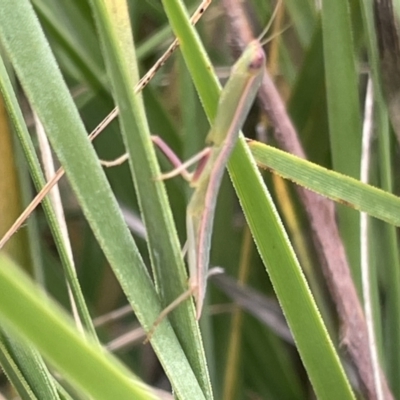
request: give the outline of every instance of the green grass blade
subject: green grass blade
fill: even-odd
[[[329,141],[327,121],[327,112],[324,69],[322,31],[320,22],[317,22],[312,40],[308,48],[300,70],[298,72],[296,82],[291,91],[291,96],[287,106],[289,114],[301,139],[302,145],[307,156],[311,160],[325,166],[329,165],[328,157],[329,151]]]
[[[1,339],[1,364],[3,369],[18,392],[22,399],[51,399],[58,400],[59,398],[54,379],[49,372],[44,362],[39,354],[32,346],[21,339],[20,337],[16,338],[16,333],[10,329],[4,330],[0,335]]]
[[[180,48],[198,92],[207,116],[209,120],[213,120],[215,116],[221,87],[217,78],[213,72],[213,68],[196,32],[189,22],[187,13],[181,1],[171,0],[164,0],[163,3],[172,27],[180,42]]]
[[[104,90],[108,90],[108,82],[104,73],[104,68],[100,50],[90,15],[83,15],[78,8],[75,2],[60,3],[46,0],[34,0],[33,4],[38,15],[45,23],[47,28],[53,32],[52,36],[58,38],[57,43],[63,50],[68,55],[68,59],[76,64],[84,77],[93,88]]]
[[[363,183],[355,179],[339,173],[324,168],[318,165],[262,143],[253,141],[249,143],[251,151],[258,165],[262,168],[269,169],[283,177],[333,200],[351,207],[396,226],[400,226],[400,198],[390,193],[369,185]]]
[[[322,24],[328,113],[331,149],[333,168],[339,172],[359,179],[361,146],[361,124],[358,79],[356,70],[355,53],[350,16],[349,2],[345,0],[327,0],[322,2]],[[359,215],[351,210],[340,207],[338,209],[340,230],[352,270],[356,286],[360,290],[360,262]]]
[[[400,382],[397,377],[397,372],[400,368],[400,263],[398,249],[397,233],[395,227],[383,225],[382,246],[378,249],[385,257],[384,268],[385,290],[387,294],[385,319],[386,327],[383,323],[382,329],[389,333],[385,336],[384,345],[385,353],[383,357],[386,361],[388,376],[393,393],[396,398],[400,398]],[[374,96],[376,111],[376,128],[379,140],[379,163],[381,187],[388,192],[393,192],[393,178],[396,172],[393,168],[392,152],[393,142],[389,124],[388,110],[384,100],[379,67],[380,57],[378,49],[373,10],[373,0],[367,0],[361,3],[364,28],[366,33],[369,61],[374,87]]]
[[[25,0],[17,2],[2,0],[0,4],[0,39],[10,59],[31,104],[37,113],[48,135],[53,148],[63,166],[87,220],[144,328],[149,330],[161,310],[159,299],[135,244],[125,222],[92,146],[87,137],[84,127],[68,90],[64,82],[29,2]],[[202,398],[203,394],[168,321],[164,321],[157,329],[153,338],[153,344],[177,393],[190,398]],[[166,337],[169,344],[165,346]]]
[[[295,25],[301,43],[304,47],[308,46],[311,40],[312,36],[316,23],[315,15],[316,13],[315,8],[315,4],[309,0],[289,0],[284,3],[291,17],[291,19]]]
[[[72,322],[59,307],[49,300],[48,296],[36,288],[6,256],[0,255],[0,316],[24,337],[30,340],[61,373],[86,393],[96,399],[153,399],[157,398],[149,390],[112,357],[103,350],[93,341],[83,339],[73,326]],[[61,342],[65,346],[59,346]]]
[[[0,90],[3,96],[7,110],[19,139],[29,166],[34,183],[38,192],[44,186],[46,182],[41,169],[40,163],[35,152],[31,137],[26,126],[22,113],[2,59],[0,57]],[[43,206],[59,252],[64,268],[67,280],[71,288],[72,294],[76,303],[77,309],[83,324],[93,337],[97,337],[77,278],[76,271],[63,240],[61,228],[58,223],[50,200],[46,198],[43,202]]]
[[[33,391],[19,367],[19,366],[15,359],[14,355],[11,354],[4,341],[1,337],[0,344],[0,364],[5,374],[22,400],[32,400],[37,399]]]
[[[120,111],[120,119],[125,144],[130,156],[130,166],[141,210],[146,227],[150,257],[158,286],[162,288],[161,292],[165,307],[169,304],[187,289],[187,279],[181,253],[181,249],[163,183],[154,179],[160,174],[153,144],[150,137],[150,133],[141,96],[134,93],[134,88],[139,78],[131,31],[129,27],[129,19],[127,7],[123,2],[117,7],[112,2],[102,1],[96,1],[92,3],[96,18],[98,29],[104,45],[104,54],[113,86],[115,99]],[[208,398],[212,396],[200,334],[197,324],[194,320],[193,308],[191,302],[185,302],[171,317],[171,321],[202,387]]]
[[[259,174],[246,149],[244,142],[240,140],[229,162],[229,170],[251,229],[280,301],[297,342],[298,348],[318,398],[354,398],[345,374],[320,317],[305,280],[267,191],[260,178]],[[209,119],[213,119],[216,111],[219,87],[214,76],[210,75],[209,64],[202,47],[188,21],[181,2],[164,0],[164,5],[172,26],[181,44],[181,49]],[[292,306],[302,304],[302,312]],[[332,374],[328,377],[322,371],[330,370]]]
[[[283,227],[276,209],[264,184],[259,174],[257,180],[250,180],[249,176],[254,173],[252,164],[248,162],[249,153],[245,145],[236,147],[234,157],[229,164],[231,176],[253,235],[286,318],[295,339],[296,345],[316,394],[319,399],[355,398],[346,377],[337,354],[322,320],[305,278]],[[327,369],[332,372],[329,377],[325,372]],[[236,160],[237,164],[232,166]]]

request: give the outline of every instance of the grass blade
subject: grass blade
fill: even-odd
[[[131,39],[132,35],[129,26],[129,18],[127,5],[122,2],[116,7],[113,2],[101,1],[92,2],[98,27],[104,46],[104,54],[114,90],[114,95],[120,110],[120,117],[125,144],[130,156],[130,166],[144,222],[146,226],[150,257],[158,286],[163,286],[161,291],[165,307],[186,290],[187,280],[179,243],[163,183],[154,179],[160,174],[154,148],[152,143],[141,96],[134,93],[134,87],[139,79],[134,47]],[[195,321],[191,302],[185,302],[171,317],[173,325],[181,341],[192,366],[207,396],[211,396],[211,390],[198,327]]]
[[[142,260],[125,222],[92,146],[87,137],[84,127],[45,38],[29,2],[24,0],[16,4],[12,1],[1,0],[0,35],[2,43],[14,67],[32,106],[37,113],[48,135],[53,148],[65,170],[87,220],[143,326],[148,329],[161,311],[159,299]],[[154,337],[153,344],[178,394],[194,398],[202,398],[203,394],[168,321],[164,321],[158,328]],[[169,345],[165,346],[165,339],[169,337]],[[179,366],[175,361],[180,359]]]
[[[356,70],[355,53],[350,16],[350,6],[347,0],[328,0],[322,2],[322,25],[328,112],[329,130],[333,168],[337,171],[359,179],[361,145],[361,124],[358,81]],[[338,207],[339,225],[356,286],[359,291],[361,287],[360,262],[359,215],[353,211],[342,207]]]
[[[400,198],[390,193],[369,185],[363,183],[353,178],[324,168],[320,166],[277,149],[253,140],[249,145],[251,151],[258,165],[262,168],[267,169],[306,188],[314,191],[333,200],[346,205],[357,210],[365,212],[372,216],[380,219],[396,226],[400,226],[400,218],[399,214],[400,204]]]
[[[229,163],[229,170],[247,219],[278,296],[289,323],[297,342],[300,353],[314,387],[319,398],[354,398],[351,389],[342,369],[337,355],[328,336],[304,278],[273,205],[271,199],[247,150],[244,141],[240,138]],[[210,120],[214,118],[217,105],[219,86],[216,82],[216,78],[210,74],[209,63],[201,45],[189,23],[180,1],[164,0],[164,5],[173,29],[180,41],[182,52],[203,103],[207,115]],[[321,362],[328,363],[322,369],[328,368],[335,376],[328,379],[321,374]],[[300,315],[304,318],[299,318],[299,310],[293,310],[293,304],[303,304],[304,308]],[[258,209],[257,216],[252,213]],[[304,331],[303,322],[307,326]]]
[[[119,363],[104,351],[93,341],[85,340],[75,329],[71,321],[66,317],[65,313],[52,302],[29,281],[7,257],[0,255],[0,315],[16,330],[23,336],[31,341],[62,374],[95,399],[132,399],[132,397],[140,399],[155,399],[154,395]],[[66,345],[59,346],[60,342]]]

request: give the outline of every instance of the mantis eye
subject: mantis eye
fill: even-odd
[[[253,40],[253,41],[248,47],[249,55],[247,69],[250,72],[258,72],[263,66],[265,62],[265,54],[259,41],[257,40]]]
[[[248,65],[248,70],[251,71],[256,72],[262,68],[265,62],[265,54],[259,42],[258,41],[254,41],[252,52],[253,53]]]
[[[258,70],[262,67],[265,62],[265,56],[264,52],[261,47],[257,50],[257,54],[255,54],[249,65],[249,70]]]

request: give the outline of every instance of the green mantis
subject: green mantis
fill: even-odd
[[[241,129],[260,86],[265,66],[265,55],[259,42],[256,40],[250,43],[242,55],[233,67],[231,75],[221,94],[216,118],[213,126],[207,137],[207,141],[211,146],[207,155],[202,161],[194,176],[192,183],[195,189],[188,206],[187,215],[188,263],[190,276],[189,289],[193,294],[196,304],[196,318],[199,319],[201,315],[206,289],[213,222],[217,196],[226,164],[238,138]]]
[[[257,40],[253,40],[247,47],[232,69],[230,77],[221,94],[214,124],[208,135],[206,141],[210,146],[188,162],[180,165],[172,172],[164,175],[160,178],[169,178],[185,171],[186,166],[201,159],[191,181],[194,191],[188,205],[186,221],[189,274],[189,289],[163,310],[155,322],[153,330],[165,316],[187,298],[192,295],[196,304],[196,318],[199,319],[201,315],[206,291],[207,278],[210,273],[209,268],[210,251],[213,223],[218,192],[226,165],[261,83],[265,66],[265,56],[261,43]],[[148,335],[151,336],[153,329]]]
[[[213,223],[218,192],[226,165],[239,136],[242,127],[261,84],[266,63],[265,56],[260,40],[256,39],[250,42],[232,68],[230,77],[221,93],[214,123],[207,137],[206,142],[210,146],[185,163],[178,163],[174,154],[172,162],[177,168],[171,172],[162,175],[161,179],[169,178],[181,173],[186,178],[191,175],[186,172],[186,167],[199,160],[199,164],[191,179],[191,186],[195,189],[188,205],[186,218],[189,279],[189,289],[163,310],[155,322],[148,335],[148,339],[155,328],[168,313],[190,296],[194,297],[196,308],[196,319],[200,320],[206,291],[207,277],[216,270],[209,270],[210,252]],[[269,23],[261,34],[260,39],[267,32],[281,4],[281,0],[279,0],[273,12]]]
[[[187,232],[187,243],[189,274],[189,289],[180,296],[161,312],[149,333],[147,338],[150,338],[156,326],[174,309],[184,300],[193,295],[196,305],[196,318],[200,319],[203,306],[208,276],[213,270],[209,271],[209,265],[212,230],[218,192],[226,165],[261,83],[265,66],[265,55],[259,40],[253,40],[248,46],[232,68],[230,77],[221,94],[214,124],[207,137],[206,141],[209,146],[197,155],[185,163],[180,163],[177,157],[160,138],[154,136],[153,141],[158,145],[176,167],[174,171],[161,175],[158,179],[167,179],[182,174],[185,178],[190,180],[194,191],[187,208],[186,224]],[[102,162],[106,166],[113,166],[126,160],[127,154],[112,162]],[[186,171],[186,167],[199,160],[199,164],[193,175]]]

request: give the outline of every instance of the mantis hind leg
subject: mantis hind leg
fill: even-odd
[[[154,322],[148,333],[144,343],[145,344],[150,341],[153,335],[155,330],[160,323],[174,310],[181,304],[193,295],[194,291],[194,288],[190,288],[184,292],[165,308],[164,308]]]
[[[165,308],[164,308],[154,322],[152,326],[148,332],[144,344],[150,341],[153,335],[155,330],[160,323],[174,310],[181,304],[193,295],[199,287],[195,286],[190,286],[190,287]],[[224,269],[220,267],[214,267],[209,270],[207,274],[207,280],[211,276],[218,274],[224,273]]]

